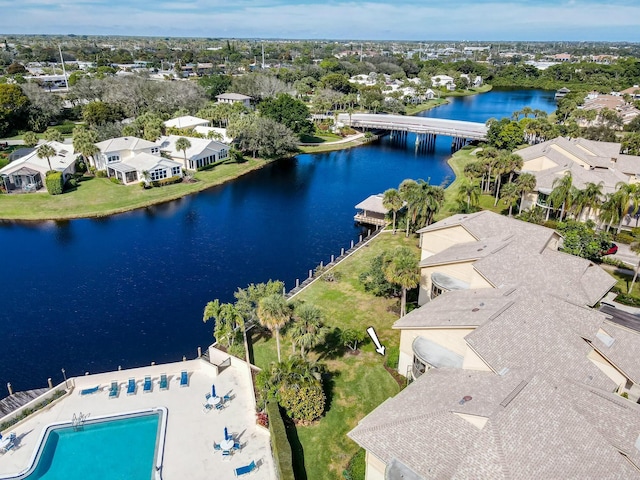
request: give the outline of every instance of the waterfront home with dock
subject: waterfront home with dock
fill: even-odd
[[[379,194],[375,195],[372,195],[355,206],[358,211],[354,217],[354,221],[366,225],[372,225],[380,227],[384,227],[389,223],[386,218],[386,216],[389,211],[383,204],[383,194]]]

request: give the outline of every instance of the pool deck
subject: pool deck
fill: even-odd
[[[156,407],[165,407],[168,411],[162,474],[163,480],[202,479],[234,479],[234,469],[255,461],[259,468],[245,477],[257,480],[277,479],[272,456],[268,431],[257,425],[250,373],[246,363],[231,356],[231,364],[218,372],[218,368],[204,359],[200,359],[85,376],[69,379],[69,384],[75,385],[71,394],[3,433],[16,432],[19,441],[18,448],[0,456],[0,477],[17,473],[27,468],[42,432],[50,423],[71,421],[73,415],[82,413],[91,417],[122,413]],[[219,443],[223,439],[225,426],[242,445],[242,449],[224,460],[220,451],[214,451],[213,442]],[[218,396],[229,394],[231,399],[222,410],[204,411],[205,394],[210,392],[213,383]],[[108,398],[108,388],[113,380],[120,384],[120,392],[117,398]],[[137,380],[136,394],[127,395],[127,381],[132,377]],[[189,371],[189,385],[181,388],[179,380],[181,370]],[[159,378],[162,373],[167,373],[169,386],[167,390],[159,390]],[[152,376],[153,388],[151,392],[143,392],[144,376]],[[80,390],[98,386],[102,388],[96,393],[82,396]]]

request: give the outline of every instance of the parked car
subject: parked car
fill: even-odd
[[[601,254],[603,256],[608,255],[612,255],[616,254],[618,250],[618,246],[615,243],[612,242],[603,244]]]

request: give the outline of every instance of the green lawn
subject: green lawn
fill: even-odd
[[[406,107],[405,115],[415,115],[420,112],[429,110],[443,104],[449,103],[447,99],[441,98],[435,98],[437,99],[428,100],[420,104],[416,105],[410,105]]]
[[[486,84],[476,88],[471,88],[466,90],[462,90],[448,91],[441,94],[446,97],[465,96],[475,95],[477,94],[489,92],[492,88],[492,86]]]
[[[313,135],[302,135],[301,140],[302,143],[318,143],[331,142],[339,140],[344,138],[339,135],[329,132],[316,131]]]
[[[199,181],[192,183],[182,183],[149,189],[142,189],[139,184],[128,186],[113,184],[109,179],[94,177],[81,181],[76,190],[55,196],[43,193],[0,195],[0,219],[27,220],[64,219],[103,216],[126,211],[172,200],[217,185],[263,166],[266,161],[248,158],[244,163],[226,163],[218,165],[214,169],[196,173],[195,178]]]
[[[357,445],[346,437],[346,433],[356,426],[358,421],[386,399],[398,393],[400,387],[384,367],[384,358],[375,352],[372,343],[366,343],[358,356],[315,352],[311,356],[326,364],[330,373],[328,409],[325,415],[312,426],[297,426],[297,441],[292,445],[298,478],[306,478],[300,473],[303,467],[309,480],[331,480],[340,479],[348,461],[358,449]],[[401,245],[412,246],[418,254],[417,240],[414,236],[407,239],[401,232],[395,235],[383,233],[351,257],[342,262],[335,270],[342,277],[336,282],[317,281],[294,298],[311,303],[322,309],[325,319],[325,324],[332,327],[365,329],[370,326],[374,327],[381,341],[387,348],[399,348],[399,332],[390,328],[397,318],[400,300],[375,297],[365,292],[358,280],[358,275],[367,268],[371,259],[380,253]],[[253,341],[254,361],[259,367],[264,367],[277,358],[274,338],[267,339],[254,335]],[[283,358],[291,354],[291,344],[285,334],[281,345]]]

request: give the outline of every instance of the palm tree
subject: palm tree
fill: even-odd
[[[395,236],[396,230],[396,220],[397,212],[401,209],[403,205],[403,201],[398,190],[392,188],[385,191],[383,197],[383,205],[386,209],[391,211],[393,215],[393,233]]]
[[[458,193],[458,201],[461,203],[466,202],[466,207],[467,211],[470,211],[471,205],[476,206],[479,200],[480,194],[480,187],[476,181],[464,178],[461,182],[459,186]]]
[[[617,232],[619,234],[622,228],[622,224],[627,214],[635,215],[638,210],[637,195],[638,191],[637,184],[630,184],[623,182],[619,182],[616,186],[617,189],[615,193],[618,204],[621,211]]]
[[[290,319],[290,309],[283,295],[279,294],[271,294],[260,299],[257,310],[257,314],[259,323],[270,330],[275,330],[278,356],[278,362],[281,362],[280,343],[280,338],[279,334],[280,330]]]
[[[502,175],[508,171],[509,167],[509,160],[507,155],[501,154],[496,160],[495,166],[493,168],[495,172],[496,176],[495,189],[495,195],[494,206],[496,206],[498,201],[499,197],[500,188],[502,180]]]
[[[418,259],[411,249],[405,246],[400,246],[394,251],[392,259],[386,267],[384,273],[386,280],[401,287],[401,302],[400,317],[404,316],[406,312],[406,294],[407,290],[418,286],[420,279],[420,275],[418,267]]]
[[[631,294],[633,286],[637,278],[639,269],[640,269],[640,260],[638,264],[637,264],[635,269],[633,278],[630,286],[627,293]],[[636,241],[632,242],[631,241],[630,247],[633,252],[639,255],[640,251],[640,242]]]
[[[565,210],[569,208],[572,201],[571,194],[572,196],[572,176],[570,171],[566,171],[564,175],[555,179],[552,184],[553,189],[549,197],[550,204],[555,208],[561,207],[559,220],[562,221]]]
[[[187,148],[188,149],[192,146],[190,141],[186,138],[184,137],[180,137],[180,138],[176,140],[175,147],[177,151],[182,151],[184,156],[184,166],[185,172],[188,170],[186,152]]]
[[[500,156],[500,152],[494,147],[485,147],[476,155],[481,158],[485,166],[487,173],[487,181],[485,187],[484,193],[488,193],[490,186],[492,171],[498,160]]]
[[[95,155],[99,153],[100,149],[92,142],[87,140],[82,142],[79,146],[79,150],[78,150],[85,159],[89,159],[89,158],[93,159],[93,167],[97,167],[95,159]]]
[[[37,150],[37,154],[38,158],[46,158],[48,163],[49,169],[49,171],[53,170],[50,160],[50,156],[51,157],[57,154],[53,147],[47,144],[45,144],[40,146]]]
[[[578,214],[578,221],[582,216],[585,207],[587,210],[585,219],[588,220],[590,216],[591,212],[594,207],[598,207],[601,203],[603,183],[602,181],[597,184],[590,182],[586,184],[584,189],[580,191],[580,210]]]
[[[508,216],[511,217],[512,213],[513,203],[520,197],[520,192],[517,184],[511,182],[506,184],[502,187],[500,197],[509,207],[509,211]]]
[[[399,193],[402,199],[406,204],[407,208],[406,213],[406,237],[408,237],[411,223],[411,217],[416,218],[420,202],[423,198],[421,188],[415,180],[410,179],[406,179],[399,185]]]
[[[618,192],[606,195],[605,199],[599,207],[599,219],[601,223],[600,228],[605,229],[604,225],[607,224],[606,229],[607,233],[609,231],[613,223],[619,223],[622,214],[620,206],[620,202]]]
[[[521,197],[519,208],[519,213],[521,215],[524,201],[524,198],[527,193],[531,192],[535,189],[536,185],[536,178],[534,174],[528,173],[521,173],[518,177],[516,181]]]
[[[293,345],[299,345],[302,357],[305,358],[305,350],[310,350],[322,342],[327,331],[326,327],[322,326],[322,312],[318,307],[306,303],[302,303],[295,309],[294,316],[294,322],[288,330],[291,336]]]

